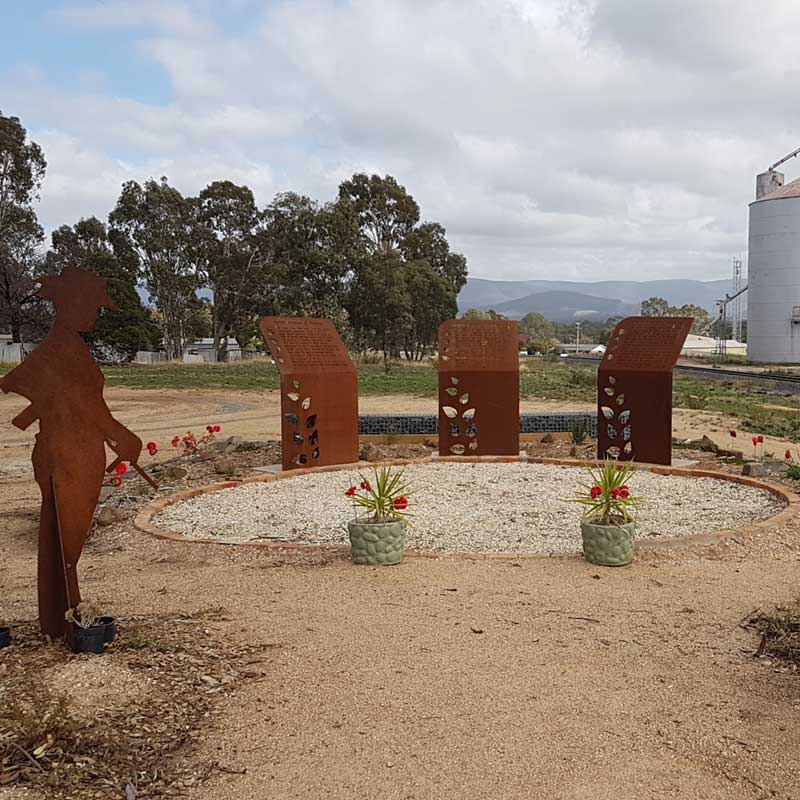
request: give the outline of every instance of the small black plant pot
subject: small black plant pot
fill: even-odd
[[[10,628],[6,627],[0,627],[0,649],[4,648],[9,646],[11,642]]]
[[[100,654],[104,653],[105,647],[106,626],[102,624],[98,624],[85,628],[72,624],[70,627],[68,636],[71,649],[75,653],[87,653]]]
[[[116,634],[115,617],[107,616],[97,618],[97,625],[102,625],[105,629],[104,642],[108,644],[114,641]]]

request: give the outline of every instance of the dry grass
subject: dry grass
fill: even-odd
[[[779,606],[768,612],[755,614],[748,622],[763,636],[759,648],[759,654],[768,653],[777,657],[800,664],[800,598],[792,604],[787,606]]]

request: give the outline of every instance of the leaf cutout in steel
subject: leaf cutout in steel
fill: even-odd
[[[465,393],[459,398],[459,402],[463,405],[466,405],[469,401],[469,394]]]
[[[300,433],[296,432],[294,432],[292,436],[293,443],[296,445],[302,445],[303,441],[303,437]]]
[[[307,457],[304,453],[300,453],[292,460],[295,464],[299,465],[303,465],[307,463]]]
[[[612,408],[605,406],[601,406],[601,410],[606,419],[612,419],[614,416],[614,412]]]
[[[293,402],[297,402],[300,399],[298,394],[296,392],[292,392],[287,395],[289,399],[293,401]]]
[[[631,412],[630,410],[623,410],[620,414],[619,419],[620,423],[624,425],[627,424],[630,418]]]
[[[614,357],[615,356],[611,353],[606,353],[606,356],[607,360],[612,360]]]
[[[616,446],[612,446],[607,449],[606,452],[611,458],[618,458],[620,454],[620,448]]]
[[[319,436],[318,430],[314,430],[312,434],[309,439],[309,443],[313,446],[317,445]]]
[[[469,442],[468,446],[470,450],[476,450],[478,446],[478,444],[477,440],[476,440]]]
[[[320,454],[320,450],[318,447],[313,450],[312,451],[312,459],[318,459]]]
[[[452,453],[455,455],[463,455],[465,451],[465,448],[463,444],[455,444],[450,447],[451,454]]]
[[[308,410],[310,407],[311,403],[311,399],[310,397],[306,397],[302,402],[301,406],[304,410]]]
[[[632,453],[632,442],[628,441],[624,446],[624,451],[627,455],[628,454]]]
[[[458,416],[458,412],[455,408],[448,406],[443,406],[442,409],[443,413],[450,419],[454,419]]]
[[[278,357],[277,360],[279,363],[283,364],[285,363],[285,359],[280,357]]]
[[[615,439],[617,436],[617,432],[615,428],[610,424],[608,425],[607,426],[607,434],[610,439]]]
[[[472,429],[471,429],[466,432],[466,436],[470,438],[474,438],[476,435],[476,430]]]
[[[618,405],[622,405],[623,404],[625,399],[625,395],[624,394],[620,394],[617,399],[617,403]]]
[[[439,359],[445,362],[450,360],[450,357],[445,355],[441,355]]]
[[[614,389],[610,387],[605,387],[604,390],[605,394],[611,397],[613,397],[615,393]]]
[[[616,384],[616,378],[612,376],[608,376],[608,380],[610,385],[612,385],[612,386]]]
[[[306,421],[306,428],[310,429],[315,427],[317,419],[317,414],[312,414],[314,415],[310,415]]]
[[[458,389],[454,387],[447,387],[445,391],[449,396],[454,397],[458,394]]]
[[[627,426],[623,428],[622,437],[624,441],[629,441],[631,438],[631,426]]]
[[[451,379],[450,379],[453,386],[457,386],[459,383],[459,379],[456,377],[451,377]]]
[[[465,421],[470,422],[473,418],[475,414],[476,408],[471,408],[465,410],[462,415],[462,417]]]
[[[288,424],[294,425],[298,425],[298,418],[296,414],[292,413],[287,413],[285,416]]]
[[[299,389],[301,385],[299,381],[298,380],[294,380],[293,382],[293,386],[295,389]]]

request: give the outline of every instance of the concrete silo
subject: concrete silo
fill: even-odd
[[[747,306],[747,358],[752,361],[775,363],[800,363],[800,179],[784,184],[783,175],[772,168],[757,177],[755,201],[750,204],[749,215],[748,301]]]

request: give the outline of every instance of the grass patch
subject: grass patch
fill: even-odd
[[[788,606],[779,606],[767,613],[760,613],[752,617],[749,622],[762,636],[759,653],[765,653],[800,664],[800,600]]]

